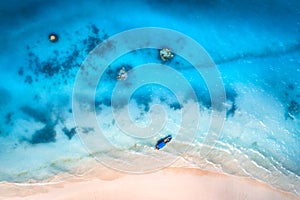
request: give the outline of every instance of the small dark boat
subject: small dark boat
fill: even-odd
[[[167,135],[166,137],[162,138],[159,140],[158,141],[156,145],[156,149],[158,150],[163,148],[166,144],[170,142],[172,138],[172,135]]]

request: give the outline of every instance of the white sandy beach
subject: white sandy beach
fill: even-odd
[[[150,200],[167,199],[178,200],[187,199],[191,200],[196,199],[260,199],[264,200],[268,199],[277,200],[293,199],[295,200],[300,198],[294,195],[282,192],[274,189],[265,184],[249,179],[230,176],[223,174],[204,171],[196,169],[178,168],[168,168],[155,173],[139,175],[126,175],[111,171],[104,175],[87,178],[83,177],[72,178],[64,182],[48,185],[35,185],[19,186],[7,184],[2,184],[1,199],[9,199],[13,200],[22,199],[55,199],[59,200],[84,199],[101,199],[105,200],[114,199],[128,199],[132,200],[139,199],[146,199]]]

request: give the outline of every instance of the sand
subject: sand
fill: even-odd
[[[170,199],[174,200],[213,199],[260,199],[265,200],[270,199],[275,200],[296,199],[300,199],[300,197],[293,194],[283,192],[270,187],[266,184],[247,178],[243,178],[231,176],[219,173],[205,171],[197,169],[177,168],[166,168],[166,169],[153,173],[139,175],[127,174],[122,174],[118,172],[108,171],[104,174],[98,175],[94,173],[94,176],[72,177],[63,182],[46,185],[15,185],[6,183],[0,186],[0,199],[9,199],[13,200],[20,199],[55,199],[59,200],[84,199],[95,199],[100,200],[121,199],[138,200],[145,199],[149,200],[156,199],[154,200]]]

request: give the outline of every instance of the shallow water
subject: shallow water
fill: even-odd
[[[243,4],[239,1],[167,1],[132,1],[128,3],[117,1],[113,4],[108,1],[88,1],[76,4],[71,1],[46,1],[33,0],[22,3],[16,1],[0,2],[1,43],[0,66],[1,73],[0,86],[0,142],[2,147],[0,151],[0,180],[11,182],[26,182],[30,180],[42,181],[61,172],[76,173],[76,168],[93,158],[93,153],[102,162],[116,165],[117,169],[127,166],[129,171],[136,170],[140,172],[171,164],[174,157],[181,155],[193,165],[203,169],[217,170],[241,176],[249,176],[268,183],[277,188],[298,194],[300,193],[300,122],[300,45],[300,5],[298,1],[274,1],[270,3],[258,1]],[[176,30],[192,38],[203,47],[215,63],[225,87],[226,94],[225,111],[223,128],[214,142],[207,140],[212,118],[212,108],[209,90],[204,78],[199,75],[192,64],[179,55],[165,63],[159,59],[158,49],[142,49],[127,53],[112,62],[97,84],[94,102],[98,125],[106,139],[101,143],[94,144],[102,147],[95,152],[90,150],[77,132],[89,135],[97,133],[94,127],[86,127],[77,131],[73,116],[72,94],[77,74],[88,53],[103,41],[120,32],[140,27],[158,27]],[[147,63],[167,64],[170,70],[154,70],[155,76],[149,71],[142,75],[137,71],[135,75],[146,79],[159,78],[155,83],[138,88],[129,99],[128,110],[123,107],[128,104],[119,97],[115,108],[111,96],[118,83],[125,96],[127,85],[123,86],[115,78],[122,65],[128,70],[138,70],[139,66]],[[174,139],[163,151],[156,152],[153,148],[158,139],[172,132]],[[182,77],[189,83],[197,99],[187,92],[189,87],[180,86],[178,77]],[[146,133],[136,133],[137,127],[145,128],[156,120],[160,122]],[[54,32],[60,36],[57,43],[48,42],[48,34]],[[136,84],[134,76],[130,76],[125,83]],[[164,111],[156,110],[152,105],[160,105]],[[153,40],[158,40],[161,35],[153,35]],[[149,164],[147,170],[141,166],[145,163]],[[170,85],[159,85],[163,80]],[[131,154],[126,159],[122,152]],[[192,115],[196,109],[199,115]],[[197,131],[192,127],[198,124]],[[169,162],[159,162],[164,159]]]

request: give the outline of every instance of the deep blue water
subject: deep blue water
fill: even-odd
[[[21,2],[14,0],[0,2],[0,71],[0,116],[0,159],[0,181],[25,182],[31,179],[42,181],[60,172],[74,173],[74,169],[91,157],[86,150],[77,133],[73,117],[72,94],[76,76],[82,64],[90,52],[102,42],[115,34],[134,28],[149,27],[167,28],[178,31],[192,38],[202,46],[214,61],[223,81],[226,92],[226,109],[225,122],[219,138],[214,145],[218,151],[211,153],[204,160],[227,173],[256,178],[284,190],[299,194],[300,188],[300,81],[300,1],[224,1],[220,0],[186,1],[165,0],[157,1],[91,1],[53,1],[29,0]],[[168,65],[190,83],[199,103],[200,125],[193,143],[193,153],[198,152],[204,140],[212,107],[208,89],[203,79],[189,62],[178,55],[166,63],[162,62],[158,55],[158,49],[141,49],[121,56],[108,66],[97,87],[95,101],[96,111],[100,127],[104,130],[106,137],[115,145],[131,152],[148,153],[141,148],[150,149],[157,139],[166,133],[178,131],[180,126],[179,111],[189,106],[187,97],[185,102],[179,102],[172,90],[156,84],[152,84],[141,87],[131,97],[129,109],[131,119],[142,126],[149,126],[149,113],[153,104],[161,104],[166,111],[168,122],[159,134],[145,142],[119,133],[111,112],[111,95],[117,83],[116,76],[119,69],[124,65],[128,71],[146,63],[156,63]],[[54,44],[48,40],[49,33],[57,33],[60,39]],[[178,81],[163,70],[159,76],[168,80]],[[189,160],[200,168],[207,169],[201,160]],[[93,132],[93,128],[86,128],[85,133]],[[181,142],[179,136],[174,145]],[[154,39],[162,35],[153,35]],[[183,86],[177,85],[178,91]]]

